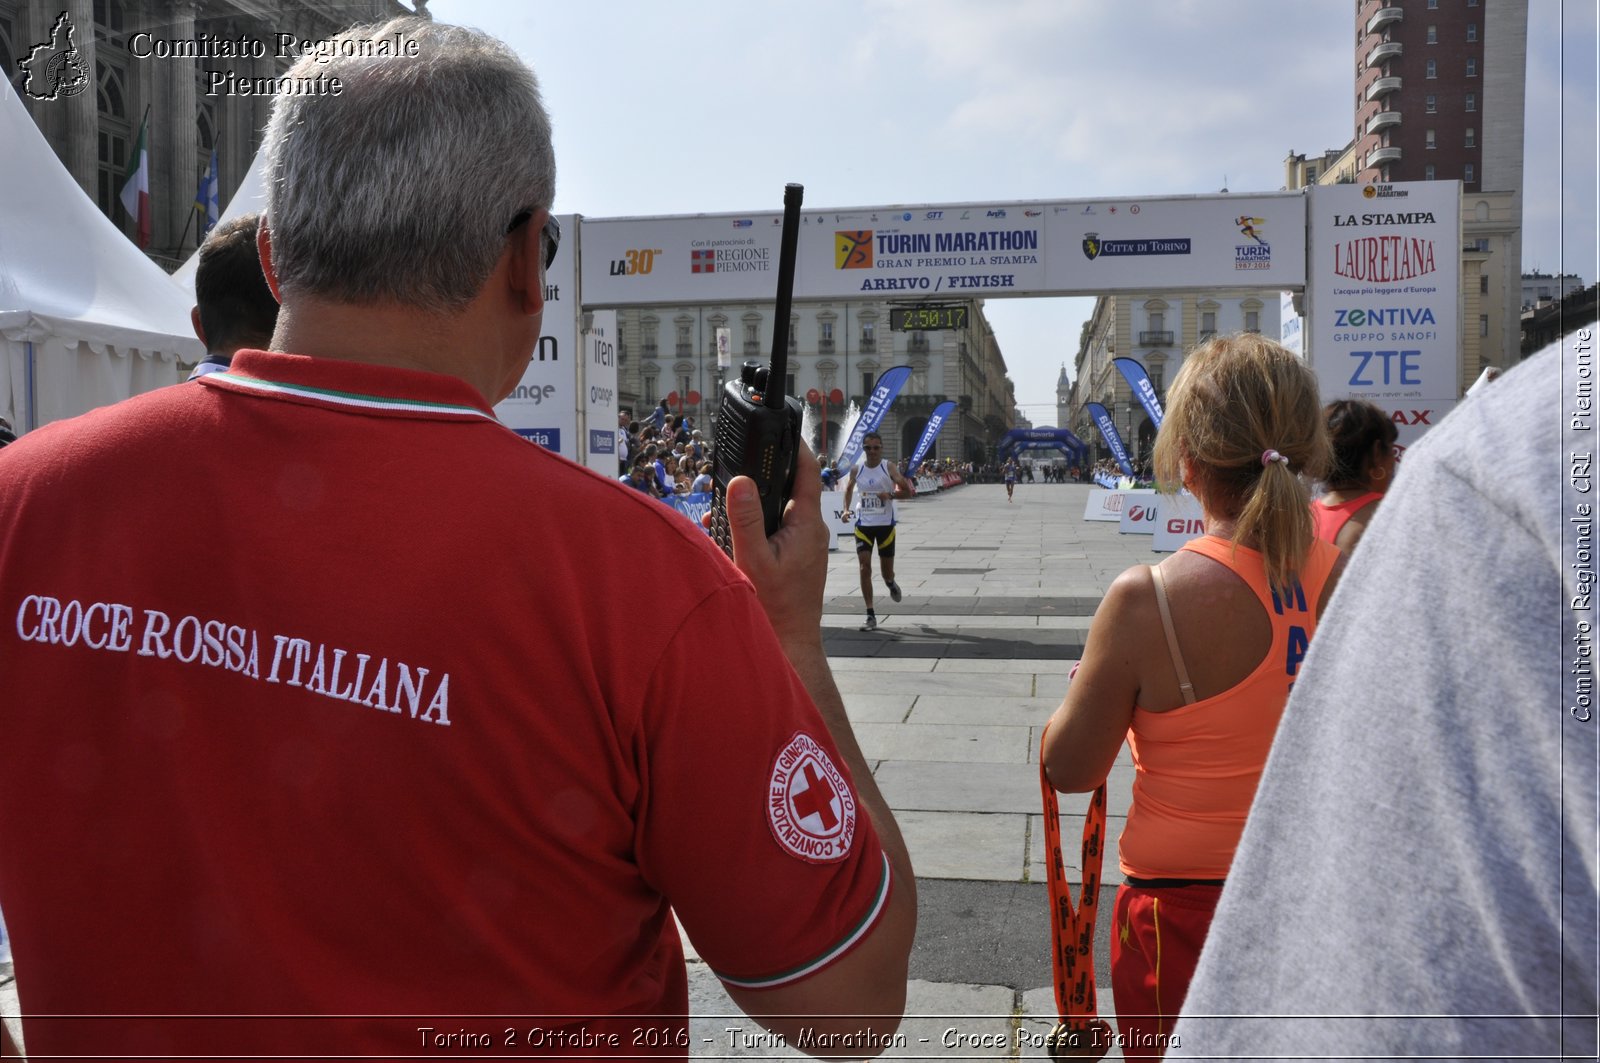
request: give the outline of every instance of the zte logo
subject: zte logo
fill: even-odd
[[[1198,535],[1204,533],[1204,524],[1202,519],[1194,518],[1172,518],[1168,520],[1166,529],[1169,534],[1184,535]]]

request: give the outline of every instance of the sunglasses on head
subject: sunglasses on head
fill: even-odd
[[[554,215],[548,215],[542,230],[544,246],[544,268],[549,269],[559,248],[561,233],[560,225]],[[508,236],[531,219],[534,212],[531,208],[516,214],[505,229]]]

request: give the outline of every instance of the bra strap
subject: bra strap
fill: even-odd
[[[1172,662],[1175,668],[1184,704],[1192,704],[1197,700],[1178,645],[1162,574],[1158,565],[1151,565],[1150,569],[1161,620]]]

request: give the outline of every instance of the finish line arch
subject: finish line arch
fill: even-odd
[[[795,302],[866,300],[940,301],[1244,288],[1305,294],[1305,355],[1320,377],[1323,397],[1368,397],[1410,424],[1436,423],[1460,395],[1460,183],[1451,180],[1390,185],[1333,185],[1285,192],[810,209],[803,210],[795,273]],[[615,468],[616,346],[614,309],[773,302],[782,211],[758,212],[610,218],[564,217],[566,237],[547,276],[546,336],[516,395],[496,408],[503,421],[524,434],[597,469]]]

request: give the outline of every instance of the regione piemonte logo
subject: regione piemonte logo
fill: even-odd
[[[768,822],[778,843],[793,855],[812,863],[837,862],[849,854],[857,827],[857,806],[849,785],[822,746],[805,733],[796,733],[775,759],[771,773],[767,801]]]
[[[707,248],[706,250],[691,250],[691,273],[707,273],[716,271],[715,252]]]
[[[50,40],[31,47],[28,57],[18,63],[19,70],[28,74],[23,86],[25,94],[36,100],[47,101],[79,95],[90,82],[81,55],[75,43],[75,28],[64,10],[53,23]]]

